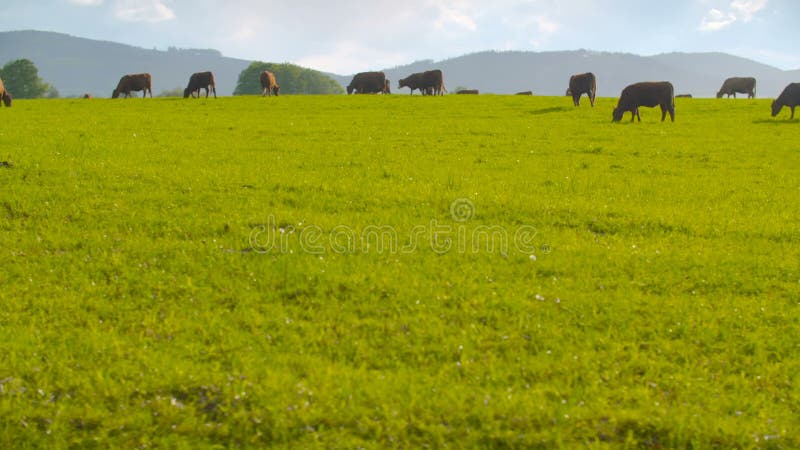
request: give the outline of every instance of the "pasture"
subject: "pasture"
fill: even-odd
[[[800,121],[770,117],[770,100],[676,99],[676,121],[661,123],[659,109],[641,108],[642,123],[610,123],[616,99],[598,98],[593,110],[584,96],[580,109],[568,97],[391,95],[245,97],[210,99],[18,100],[0,116],[0,204],[0,448],[122,447],[127,448],[289,447],[790,448],[800,447],[800,140]]]

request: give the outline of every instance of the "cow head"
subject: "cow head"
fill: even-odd
[[[406,79],[402,79],[398,80],[398,89],[400,89],[404,87],[408,86],[406,82]]]
[[[620,122],[625,112],[624,110],[618,107],[613,110],[612,117],[612,122]]]
[[[4,91],[2,96],[2,100],[5,106],[7,107],[11,107],[12,102],[12,98],[11,94],[6,91]]]
[[[191,93],[192,95],[192,93],[188,87],[184,89],[183,98],[188,98]]]
[[[280,86],[276,84],[272,88],[272,92],[275,96],[279,96],[280,88]]]
[[[724,94],[723,91],[718,91],[716,95],[717,100],[718,99],[722,98]]]
[[[771,105],[771,109],[772,113],[771,112],[772,117],[773,117],[777,116],[780,111],[781,110],[783,105],[774,100]]]
[[[346,89],[347,90],[347,94],[350,95],[353,93],[354,89],[355,88],[351,85],[348,85]]]
[[[118,89],[114,89],[112,93],[112,98],[114,99],[118,98],[120,93]]]
[[[566,94],[564,95],[568,96],[572,96],[572,92],[571,89],[567,89],[566,92]]]

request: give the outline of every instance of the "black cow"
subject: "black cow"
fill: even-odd
[[[143,91],[143,97],[144,99],[149,91],[151,99],[152,97],[152,76],[148,73],[142,73],[140,74],[134,74],[124,75],[119,81],[117,88],[112,91],[112,98],[119,98],[120,94],[124,94],[126,97],[130,97],[132,91]]]
[[[12,97],[10,93],[6,90],[2,81],[2,79],[0,79],[0,98],[2,98],[2,100],[3,104],[7,107],[11,107],[12,101]]]
[[[442,71],[437,69],[420,73],[415,73],[403,79],[399,80],[398,84],[398,88],[409,87],[413,96],[414,89],[419,89],[423,95],[429,94],[438,95],[443,95],[446,90],[444,85]]]
[[[280,86],[279,86],[273,73],[269,71],[263,71],[260,75],[260,83],[262,87],[262,96],[273,96],[271,95],[279,96]]]
[[[183,98],[188,98],[190,94],[194,98],[196,93],[198,99],[200,96],[200,90],[204,89],[208,99],[209,91],[213,92],[215,98],[217,98],[216,93],[214,76],[212,72],[208,71],[206,72],[201,72],[192,74],[188,84],[184,91]]]
[[[722,86],[716,95],[716,98],[722,98],[723,95],[727,95],[728,99],[732,94],[735,99],[736,97],[736,93],[744,93],[748,94],[748,98],[755,98],[756,79],[752,77],[733,77],[725,80]]]
[[[468,94],[477,95],[479,94],[479,90],[475,89],[464,89],[456,91],[456,94]]]
[[[800,83],[791,83],[784,89],[777,99],[773,101],[771,106],[772,112],[772,117],[776,117],[783,107],[786,106],[790,108],[791,112],[790,121],[794,116],[794,111],[796,106],[800,105]]]
[[[679,94],[674,96],[676,97],[674,98],[693,98],[692,94]]]
[[[580,102],[580,98],[584,93],[589,97],[592,108],[594,105],[596,93],[596,79],[594,73],[588,72],[590,73],[579,74],[570,76],[569,87],[567,91],[567,95],[572,97],[575,106],[579,106]]]
[[[671,83],[665,81],[663,82],[643,82],[630,85],[623,89],[617,107],[614,109],[612,117],[614,122],[620,121],[625,113],[629,111],[632,113],[632,122],[637,117],[641,123],[639,112],[639,107],[643,106],[648,107],[660,106],[662,113],[662,122],[664,121],[668,111],[673,122],[674,122],[675,111],[674,104],[674,89]]]
[[[361,72],[354,76],[350,84],[346,87],[348,95],[355,93],[360,94],[390,93],[389,84],[384,72]]]
[[[529,96],[533,95],[533,92],[531,91],[521,91],[523,92],[518,92],[514,95],[525,95]]]

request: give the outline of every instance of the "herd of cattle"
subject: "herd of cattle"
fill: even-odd
[[[615,122],[620,121],[626,112],[631,112],[631,121],[640,120],[639,107],[660,107],[663,121],[668,113],[673,123],[675,116],[674,97],[692,97],[688,94],[675,95],[673,85],[665,80],[660,82],[642,82],[629,85],[623,89],[616,107],[613,111],[612,118]],[[437,69],[413,74],[398,81],[398,89],[409,88],[412,95],[415,90],[419,90],[422,95],[443,95],[446,91],[442,71]],[[384,72],[363,72],[355,75],[346,89],[348,94],[391,94],[390,83]],[[587,95],[593,108],[598,87],[594,73],[571,75],[566,95],[572,97],[574,106],[579,106],[581,97]],[[149,92],[152,99],[152,76],[148,73],[123,75],[112,93],[112,98],[130,97],[132,92],[142,91],[145,98]],[[200,98],[200,90],[205,90],[205,98],[211,93],[217,98],[214,77],[212,71],[193,73],[183,93],[184,98],[192,97]],[[735,77],[726,79],[716,95],[718,99],[726,95],[736,97],[736,93],[747,94],[748,98],[755,98],[756,79],[751,77]],[[772,117],[776,116],[784,106],[791,108],[791,119],[793,119],[795,107],[800,105],[800,83],[790,83],[772,103]],[[259,76],[263,96],[279,95],[280,87],[271,71],[263,71]],[[12,97],[0,79],[0,98],[6,107],[11,107]],[[466,89],[455,92],[459,94],[478,94],[479,90]],[[533,95],[530,90],[515,95]],[[92,98],[87,93],[83,98]]]

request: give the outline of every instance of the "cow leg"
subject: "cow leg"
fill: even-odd
[[[795,108],[796,105],[793,105],[791,108],[791,113],[790,120],[792,120],[794,116]]]
[[[591,106],[592,107],[594,106],[595,100],[595,93],[593,92],[592,91],[589,95]]]
[[[212,85],[212,88],[215,100],[217,97],[216,90],[214,85]]]
[[[664,122],[665,120],[666,115],[667,111],[667,108],[662,105],[661,108],[662,113],[662,117],[661,121]]]

